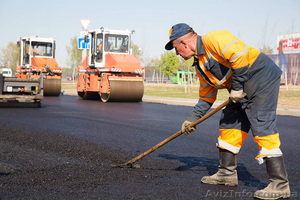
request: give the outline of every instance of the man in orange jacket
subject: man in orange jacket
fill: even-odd
[[[276,128],[276,112],[280,82],[281,71],[271,59],[256,49],[247,45],[226,31],[214,31],[202,36],[197,35],[191,27],[184,23],[180,23],[173,26],[169,32],[169,40],[164,49],[169,50],[175,48],[176,52],[186,60],[190,58],[194,57],[194,65],[200,81],[199,96],[199,100],[185,122],[182,125],[182,132],[187,135],[193,131],[195,131],[195,127],[190,127],[189,125],[203,116],[209,110],[216,99],[218,89],[227,89],[230,94],[230,98],[233,103],[229,104],[222,112],[219,126],[220,134],[217,145],[219,149],[219,160],[220,164],[217,173],[211,176],[206,176],[201,179],[201,182],[207,184],[223,184],[235,187],[238,183],[238,179],[236,170],[237,164],[237,155],[249,131],[251,130],[255,141],[259,146],[259,152],[256,159],[260,164],[266,163],[268,177],[271,182],[266,188],[255,192],[254,197],[262,199],[289,197],[290,193],[289,183],[280,146],[279,134]]]
[[[34,45],[32,42],[31,51],[31,55],[36,56],[34,55],[38,55],[38,52],[35,48],[34,50]],[[26,50],[26,54],[29,54],[30,49],[29,46]]]

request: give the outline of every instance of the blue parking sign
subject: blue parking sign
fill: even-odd
[[[90,40],[91,39],[87,38],[87,42],[84,42],[84,38],[80,38],[79,36],[78,41],[78,49],[89,49],[90,47]]]

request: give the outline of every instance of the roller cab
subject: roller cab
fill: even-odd
[[[130,39],[132,32],[128,31],[120,31],[101,28],[89,32],[85,37],[90,39],[91,43],[88,56],[86,58],[82,63],[82,66],[78,67],[78,80],[77,85],[78,97],[81,99],[100,99],[104,102],[113,101],[136,102],[141,101],[144,93],[144,83],[142,73],[144,73],[144,68],[141,67],[140,62],[136,56],[130,54]]]
[[[44,78],[44,96],[59,96],[61,92],[61,80],[62,72],[61,68],[59,68],[57,63],[55,59],[55,52],[56,40],[52,38],[41,38],[34,36],[29,37],[25,37],[21,38],[18,43],[21,49],[21,55],[20,66],[16,70],[16,76],[20,79],[24,79],[39,78],[42,74]]]

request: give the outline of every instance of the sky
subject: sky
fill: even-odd
[[[56,50],[56,59],[60,67],[67,67],[66,62],[68,55],[66,51],[66,46],[70,44],[70,39],[76,36],[80,36],[81,27],[80,19],[88,19],[92,20],[88,28],[88,31],[102,27],[118,30],[135,30],[135,34],[132,37],[133,43],[142,48],[145,61],[155,58],[159,58],[165,51],[164,46],[168,42],[169,30],[172,26],[178,23],[187,23],[200,35],[219,30],[227,30],[247,44],[256,48],[260,48],[265,44],[274,49],[273,53],[277,53],[277,35],[300,32],[300,0],[200,0],[195,1],[161,0],[142,1],[140,0],[111,0],[107,1],[99,0],[80,1],[76,0],[27,1],[21,0],[0,0],[0,22],[1,32],[0,49],[4,49],[11,42],[15,43],[21,37],[31,36],[50,37],[57,39]]]

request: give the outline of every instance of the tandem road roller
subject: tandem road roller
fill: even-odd
[[[144,89],[144,83],[143,78],[144,68],[141,67],[140,62],[136,56],[132,54],[130,47],[131,34],[135,31],[127,31],[113,30],[105,28],[102,28],[90,31],[85,35],[85,42],[89,37],[90,43],[88,54],[84,61],[82,62],[82,66],[78,67],[79,76],[78,74],[77,91],[80,99],[100,99],[104,102],[112,101],[137,102],[142,100]]]
[[[55,51],[56,39],[50,38],[42,38],[35,36],[29,37],[22,37],[17,43],[21,50],[21,55],[20,66],[16,68],[16,76],[20,79],[26,79],[39,78],[42,74],[44,78],[44,96],[59,96],[61,92],[61,85],[62,69],[58,67],[58,65],[55,59]]]

